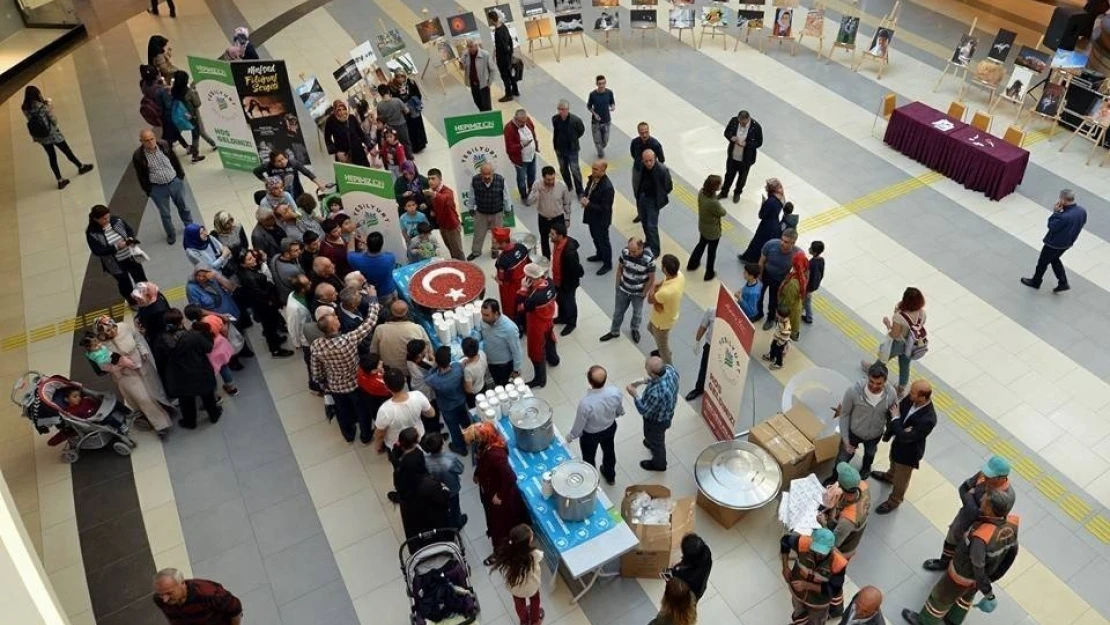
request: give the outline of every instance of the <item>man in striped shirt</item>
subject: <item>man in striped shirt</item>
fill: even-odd
[[[162,612],[170,625],[240,625],[242,618],[242,606],[240,600],[218,583],[202,579],[185,579],[181,572],[171,567],[158,572],[154,580],[154,603]]]
[[[635,237],[629,240],[626,248],[622,251],[618,264],[616,275],[616,289],[615,306],[610,331],[599,339],[603,342],[619,337],[625,314],[630,304],[633,310],[630,324],[632,341],[639,343],[644,301],[645,296],[653,290],[655,278],[655,257],[652,251],[645,247],[643,240]]]

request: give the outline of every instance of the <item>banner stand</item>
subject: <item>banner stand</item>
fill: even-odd
[[[726,287],[721,286],[718,292],[716,315],[713,321],[704,393],[701,408],[703,418],[718,441],[733,440],[744,425],[740,418],[740,411],[747,379],[755,333],[755,328]]]

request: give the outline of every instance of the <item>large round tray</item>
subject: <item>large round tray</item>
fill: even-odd
[[[733,440],[714,443],[701,452],[695,464],[695,477],[699,490],[712,501],[724,507],[737,510],[748,510],[758,508],[772,501],[779,494],[782,478],[781,470],[772,456],[760,447],[743,440]]]

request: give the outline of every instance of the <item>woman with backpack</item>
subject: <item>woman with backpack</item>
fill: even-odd
[[[57,151],[60,150],[78,169],[78,174],[82,175],[93,170],[93,164],[83,164],[73,153],[60,130],[50,100],[44,98],[40,90],[34,86],[26,86],[22,110],[27,120],[27,129],[34,142],[40,144],[46,152],[59,189],[64,188],[71,182],[60,174],[57,158]]]
[[[162,129],[161,139],[167,142],[172,147],[174,143],[178,143],[191,153],[191,149],[172,119],[174,100],[162,77],[157,68],[152,65],[140,65],[140,90],[142,94],[140,105],[140,116],[153,127]]]
[[[173,64],[172,57],[172,49],[170,48],[168,39],[160,35],[152,35],[148,40],[148,64],[156,68],[166,82],[173,80],[175,73],[180,70]]]
[[[897,356],[899,368],[899,378],[896,390],[899,397],[903,396],[909,382],[912,361],[922,358],[928,349],[928,343],[925,329],[926,315],[924,310],[925,300],[920,290],[914,287],[906,287],[901,300],[896,304],[893,317],[883,317],[883,323],[887,330],[887,340],[881,344],[878,361],[885,362]],[[866,360],[860,363],[866,372],[872,363]],[[888,345],[890,350],[883,354]]]
[[[200,129],[199,124],[199,117],[191,109],[188,99],[190,89],[189,85],[190,79],[188,73],[183,71],[176,71],[173,76],[173,83],[171,91],[172,105],[170,116],[172,123],[181,134],[187,131],[191,132],[191,143],[189,150],[192,162],[194,163],[205,160],[205,156],[199,154]],[[183,136],[178,139],[184,144]]]

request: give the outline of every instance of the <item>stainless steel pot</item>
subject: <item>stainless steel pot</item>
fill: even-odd
[[[538,397],[528,397],[521,399],[512,406],[509,416],[516,439],[516,446],[524,451],[537,452],[545,450],[553,441],[555,437],[552,408],[546,401]]]
[[[771,455],[761,448],[749,442],[740,440],[731,440],[714,443],[702,451],[696,461],[694,473],[698,488],[708,498],[719,505],[734,510],[749,510],[761,507],[774,499],[779,493],[782,477],[780,467]]]
[[[599,473],[592,465],[580,460],[569,460],[554,468],[551,481],[557,513],[562,520],[576,522],[588,518],[594,511],[599,481]]]

